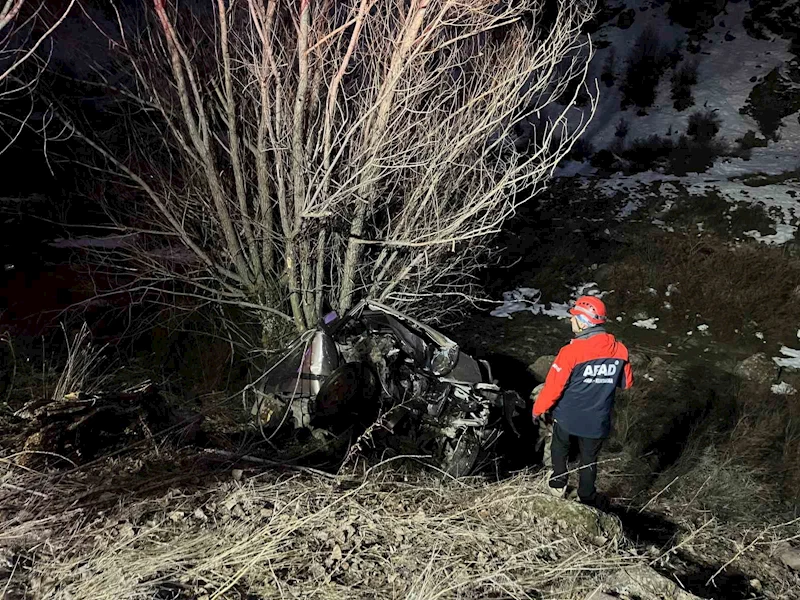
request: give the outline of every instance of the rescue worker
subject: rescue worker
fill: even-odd
[[[569,311],[574,339],[560,350],[546,377],[545,382],[533,406],[533,422],[538,425],[543,416],[551,409],[554,423],[551,444],[552,473],[549,480],[550,492],[556,496],[563,496],[568,482],[567,463],[571,439],[577,439],[580,455],[578,498],[583,503],[596,506],[605,499],[596,492],[597,458],[603,442],[610,432],[612,410],[617,388],[628,389],[634,384],[627,348],[603,327],[607,317],[605,304],[598,297],[582,296]]]

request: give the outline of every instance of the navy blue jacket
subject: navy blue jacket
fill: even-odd
[[[554,406],[553,416],[562,428],[572,435],[589,438],[606,438],[610,432],[612,410],[617,388],[629,389],[633,384],[633,377],[627,348],[601,327],[594,327],[579,335],[560,351],[549,371],[544,385],[533,407],[533,416],[540,416]]]

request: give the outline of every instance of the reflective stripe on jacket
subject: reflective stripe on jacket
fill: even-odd
[[[601,327],[594,327],[578,336],[562,348],[548,372],[545,383],[533,407],[533,414],[538,417],[554,406],[553,416],[565,430],[572,435],[590,438],[604,438],[610,434],[611,415],[617,387],[628,389],[633,385],[633,377],[627,348]]]

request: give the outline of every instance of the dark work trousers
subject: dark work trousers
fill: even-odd
[[[578,496],[583,503],[593,504],[596,499],[596,493],[595,484],[597,473],[596,461],[604,439],[596,439],[573,436],[578,441],[580,456],[580,462]],[[570,434],[561,427],[558,422],[554,423],[551,446],[553,474],[550,484],[551,487],[562,488],[566,486],[568,482],[567,464],[570,446]]]

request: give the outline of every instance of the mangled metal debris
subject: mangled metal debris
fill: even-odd
[[[493,379],[490,366],[486,361],[477,360],[460,350],[457,344],[439,332],[395,310],[373,301],[363,301],[342,317],[333,315],[317,328],[302,335],[262,377],[252,412],[260,427],[277,428],[290,420],[295,428],[333,428],[352,425],[364,427],[377,422],[381,430],[403,437],[447,473],[456,477],[469,474],[475,467],[480,456],[491,450],[505,429],[514,430],[512,418],[525,404],[518,394],[500,389]]]

